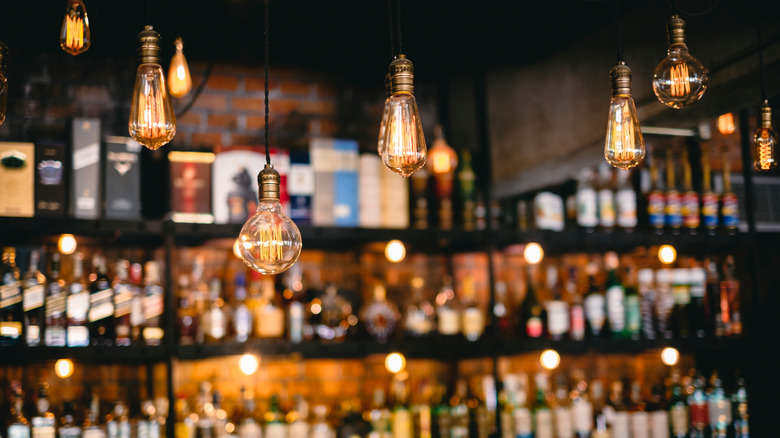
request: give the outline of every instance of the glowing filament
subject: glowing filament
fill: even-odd
[[[90,45],[90,34],[88,20],[83,0],[72,0],[68,2],[68,6],[64,17],[60,34],[60,44],[63,50],[72,55],[77,55],[86,51]]]
[[[683,63],[673,65],[670,69],[670,77],[671,83],[670,94],[675,97],[679,97],[687,95],[691,90],[690,84],[688,78],[689,73],[687,64]]]
[[[258,259],[264,262],[274,262],[282,260],[284,243],[282,235],[282,227],[278,224],[262,227],[258,232],[258,236],[261,243],[258,256]]]
[[[757,162],[759,170],[770,170],[776,165],[773,152],[774,143],[767,130],[761,132],[761,135],[756,140],[758,158]]]
[[[82,48],[84,44],[83,19],[80,17],[76,17],[68,16],[67,20],[66,43],[67,46],[72,49],[78,49]]]

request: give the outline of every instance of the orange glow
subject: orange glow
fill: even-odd
[[[734,118],[732,113],[727,113],[720,116],[717,121],[718,131],[723,135],[729,135],[734,133],[735,129]]]

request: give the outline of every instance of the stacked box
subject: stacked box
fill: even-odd
[[[212,164],[215,158],[214,153],[200,152],[189,152],[173,151],[168,154],[171,170],[171,210],[170,218],[175,222],[214,223],[211,205]]]
[[[34,182],[35,146],[31,143],[9,143],[0,143],[0,215],[4,216],[27,217],[32,217],[34,213]]]
[[[290,201],[290,218],[298,225],[312,224],[312,198],[315,190],[314,175],[313,169],[310,162],[309,152],[290,152],[290,169],[287,181],[287,185]]]
[[[111,219],[139,219],[141,215],[141,201],[140,197],[141,179],[141,165],[140,154],[142,146],[129,137],[106,137],[105,141],[104,156],[105,217]]]
[[[333,207],[334,225],[346,227],[356,227],[359,225],[358,214],[359,210],[358,201],[358,172],[359,168],[358,151],[358,145],[356,141],[350,140],[335,140],[334,145],[334,149],[337,167],[336,167],[333,175],[334,187],[334,203]]]
[[[100,216],[101,208],[101,182],[100,119],[84,118],[75,118],[72,123],[71,137],[72,155],[71,194],[72,198],[71,203],[72,215],[77,218],[84,219],[95,219]]]
[[[382,226],[386,228],[394,228],[403,229],[409,227],[409,180],[397,174],[382,166],[380,174],[382,186],[381,208],[382,212]]]
[[[67,199],[68,195],[67,184],[67,144],[58,142],[35,142],[35,216],[58,217],[64,216],[67,211]]]
[[[383,165],[378,155],[374,153],[366,153],[360,155],[359,171],[359,223],[361,227],[368,228],[377,228],[382,226],[382,191],[381,174]]]

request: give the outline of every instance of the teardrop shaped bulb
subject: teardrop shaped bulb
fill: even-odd
[[[387,100],[388,110],[387,121],[380,153],[384,165],[392,171],[403,176],[407,177],[425,165],[427,157],[427,149],[420,119],[419,112],[414,95],[410,93],[396,93]]]
[[[645,155],[645,147],[634,102],[630,96],[618,96],[611,99],[610,103],[608,125],[605,147],[605,157],[608,163],[615,167],[625,170],[633,168],[641,162]]]
[[[91,42],[89,23],[86,10],[85,5],[83,0],[68,0],[65,14],[61,30],[60,41],[61,48],[66,52],[74,56],[83,53],[89,49]]]
[[[187,61],[183,53],[183,42],[180,37],[175,41],[176,51],[171,60],[168,75],[168,85],[170,93],[173,97],[180,98],[186,96],[192,90],[192,81]]]
[[[129,133],[131,137],[151,150],[155,150],[171,141],[176,133],[176,119],[167,92],[164,75],[160,64],[144,63],[138,66],[131,105],[129,125]]]

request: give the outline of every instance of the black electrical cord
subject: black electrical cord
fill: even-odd
[[[761,29],[760,20],[756,26],[757,30],[758,44],[759,70],[761,95],[762,102],[767,100],[766,96],[764,74],[763,49],[763,45]]]
[[[177,113],[176,117],[179,118],[183,117],[191,109],[198,98],[205,88],[209,80],[212,73],[214,62],[213,56],[207,65],[207,67],[203,80],[199,85],[197,89],[193,92],[190,101],[180,110],[174,112]]]
[[[152,0],[148,0],[147,3],[147,25],[151,25],[152,19]]]
[[[694,12],[690,11],[682,10],[677,7],[677,0],[671,0],[668,2],[672,10],[674,15],[682,15],[694,17],[706,15],[712,12],[721,5],[721,0],[717,0],[712,3],[712,5],[698,12]]]
[[[397,37],[397,53],[402,55],[403,51],[402,43],[401,28],[401,0],[396,0],[397,3],[396,8],[396,15]]]
[[[271,164],[269,138],[269,0],[265,0],[264,5],[264,55],[265,53],[264,70],[265,75],[264,78],[265,116],[264,137],[266,162],[269,166]]]
[[[393,11],[393,0],[387,0],[388,10],[388,21],[390,40],[390,49],[391,59],[394,59],[396,55],[395,48],[394,34]]]
[[[620,0],[615,0],[614,30],[615,48],[615,55],[617,63],[623,62],[622,48],[620,34],[620,15],[619,4]]]

